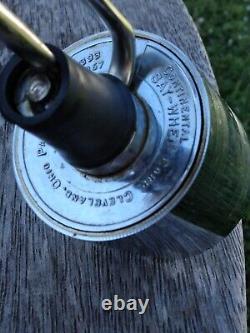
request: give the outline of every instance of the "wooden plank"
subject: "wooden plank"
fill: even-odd
[[[103,246],[71,239],[54,231],[38,220],[34,213],[28,208],[16,187],[11,164],[11,151],[12,127],[0,118],[0,223],[1,227],[0,242],[0,332],[32,333],[37,332],[104,332],[186,332],[210,333],[217,332],[246,332],[245,273],[242,228],[241,224],[225,239],[209,250],[197,255],[192,255],[197,249],[201,250],[218,241],[216,237],[203,233],[203,237],[199,237],[199,231],[174,220],[168,232],[174,237],[179,234],[179,242],[170,244],[164,258],[141,255],[135,251],[118,249],[108,244]],[[115,2],[124,12],[136,28],[156,33],[168,39],[184,50],[216,88],[216,83],[205,51],[196,29],[185,8],[180,0],[119,0]],[[50,1],[46,0],[6,0],[5,2],[21,17],[46,41],[61,47],[65,47],[78,39],[104,29],[95,14],[77,0]],[[150,299],[149,307],[144,315],[128,311],[118,312],[104,312],[101,308],[101,301],[105,298],[112,298],[115,293],[124,299],[135,298]],[[5,49],[0,55],[1,63],[5,62],[9,54]],[[180,256],[183,252],[183,245],[186,259]],[[185,237],[191,239],[189,243],[185,241]]]

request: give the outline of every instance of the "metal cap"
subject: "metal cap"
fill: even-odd
[[[109,177],[100,177],[90,176],[68,165],[56,150],[23,130],[16,129],[13,148],[15,173],[20,188],[27,201],[41,219],[54,228],[63,233],[80,239],[100,241],[116,239],[130,235],[146,228],[167,214],[180,200],[187,191],[200,167],[208,138],[206,130],[209,119],[204,119],[203,108],[208,107],[203,81],[198,73],[187,57],[178,49],[170,43],[152,34],[137,31],[136,36],[137,61],[132,89],[135,96],[144,105],[140,116],[147,119],[146,138],[143,148],[134,161],[125,169]],[[77,42],[65,50],[69,56],[87,68],[98,73],[108,73],[112,51],[111,37],[102,33]],[[120,140],[117,136],[112,140]]]

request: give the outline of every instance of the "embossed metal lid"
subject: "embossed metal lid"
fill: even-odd
[[[136,39],[137,61],[135,79],[132,85],[135,97],[144,105],[144,117],[148,119],[147,136],[144,146],[137,158],[124,170],[110,176],[94,177],[78,170],[67,164],[56,150],[32,135],[18,128],[15,129],[14,142],[14,167],[19,186],[28,203],[42,220],[52,227],[65,234],[82,239],[98,241],[115,239],[135,233],[148,227],[169,212],[181,199],[191,185],[199,169],[207,139],[206,125],[210,120],[204,118],[204,106],[200,103],[205,90],[203,82],[198,72],[184,54],[169,42],[149,33],[137,32]],[[64,50],[79,63],[95,72],[104,73],[108,71],[112,52],[111,38],[107,34],[102,33],[80,41]],[[114,137],[115,141],[120,137]]]

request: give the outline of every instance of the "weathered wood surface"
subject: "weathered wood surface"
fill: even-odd
[[[206,248],[209,241],[213,245],[214,237],[203,232],[203,237],[199,237],[200,233],[174,221],[170,230],[174,236],[176,232],[181,239],[181,233],[189,242],[181,241],[166,253],[166,259],[140,255],[135,252],[87,243],[66,237],[52,230],[36,218],[35,214],[28,208],[16,187],[11,164],[11,150],[12,128],[0,118],[0,246],[0,332],[32,333],[37,332],[77,332],[100,333],[121,332],[218,333],[246,333],[245,273],[242,228],[240,223],[226,239],[221,240],[216,246],[198,255],[190,255],[198,248]],[[183,49],[212,83],[216,85],[204,48],[196,30],[185,8],[180,0],[117,0],[116,3],[133,23],[135,27],[162,35]],[[5,2],[20,16],[46,41],[61,47],[65,47],[84,36],[103,30],[103,26],[92,12],[78,0],[9,0]],[[112,298],[115,293],[124,298],[150,298],[149,310],[142,316],[132,312],[104,312],[101,308],[101,299]],[[7,59],[9,53],[4,50],[1,54],[1,64]],[[186,258],[180,258],[179,254],[184,245]]]

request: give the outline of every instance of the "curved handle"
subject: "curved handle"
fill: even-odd
[[[60,50],[52,46],[47,47],[14,15],[6,8],[0,5],[0,29],[3,28],[0,36],[12,50],[16,52],[20,57],[14,56],[3,69],[0,79],[0,110],[5,118],[48,143],[58,150],[67,162],[76,167],[93,174],[99,172],[109,173],[122,168],[138,153],[144,140],[144,131],[136,135],[136,107],[134,99],[128,88],[124,83],[129,84],[132,78],[134,65],[134,40],[132,27],[113,5],[107,0],[99,1],[95,0],[91,2],[110,27],[114,41],[113,56],[110,69],[110,75],[99,75],[84,68]],[[116,160],[111,169],[110,163],[119,157],[119,164]],[[43,71],[33,69],[41,66]],[[43,68],[51,63],[55,64],[47,68]],[[119,140],[112,139],[119,136]]]
[[[113,53],[109,73],[118,78],[128,86],[131,82],[133,77],[135,64],[135,40],[133,28],[127,20],[113,4],[108,0],[88,0],[89,4],[93,7],[102,18],[111,31],[113,43]],[[55,62],[54,56],[49,49],[24,23],[6,7],[0,2],[0,37],[10,49],[16,53],[22,58],[36,68],[45,67]]]
[[[135,38],[134,31],[132,26],[129,22],[122,14],[114,5],[110,0],[88,0],[89,4],[94,8],[101,17],[109,29],[112,35],[113,47],[113,51],[110,69],[109,68],[109,73],[120,79],[124,83],[128,86],[131,82],[134,74],[135,62]]]

